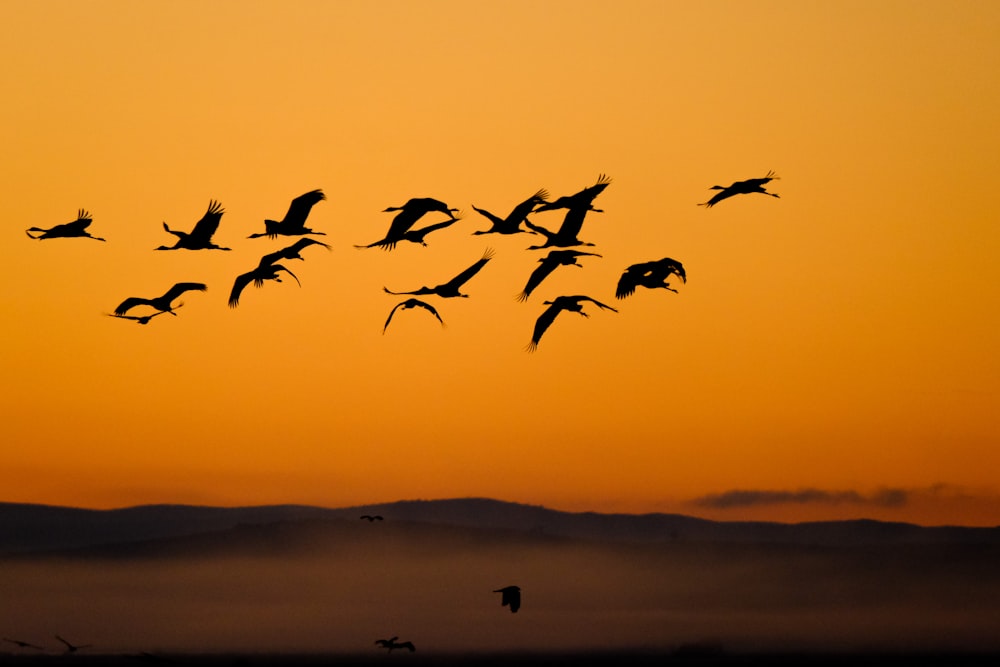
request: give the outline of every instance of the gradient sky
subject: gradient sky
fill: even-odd
[[[0,500],[105,507],[150,503],[353,505],[402,499],[485,496],[570,510],[682,512],[712,518],[793,520],[868,517],[925,523],[1000,524],[1000,264],[1000,230],[992,196],[1000,164],[1000,5],[992,2],[502,2],[8,2],[0,4],[4,223],[0,408]],[[613,178],[580,234],[603,256],[556,272],[523,304],[514,300],[542,253],[525,249],[538,237],[471,234],[489,226],[472,205],[503,215],[541,187],[556,197],[593,185],[601,173]],[[285,213],[292,198],[317,187],[327,194],[308,219],[333,249],[315,249],[292,268],[300,280],[247,289],[237,310],[225,305],[234,277],[295,239],[246,238]],[[390,252],[353,248],[382,238],[393,215],[382,211],[413,197],[435,197],[463,210],[460,223]],[[497,255],[467,286],[470,299],[433,300],[448,327],[420,311],[401,311],[383,336],[384,319],[400,298],[382,293],[446,281],[489,248]],[[205,281],[209,291],[183,295],[184,308],[142,326],[105,316],[126,296],[156,296],[178,281]],[[614,286],[626,265],[667,256],[685,264],[689,282],[616,300]],[[214,198],[226,208],[215,240],[233,252],[152,251],[173,240],[160,224],[189,230]],[[619,309],[560,315],[534,354],[524,351],[544,299],[583,293]],[[23,230],[72,221],[80,207],[93,213],[92,232],[109,240],[28,240]],[[711,186],[764,175],[771,169],[781,177],[767,186],[781,199],[750,194],[705,209]],[[534,223],[557,227],[561,213],[537,213]]]

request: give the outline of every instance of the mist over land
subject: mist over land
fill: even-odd
[[[999,651],[996,626],[1000,615],[1000,529],[925,528],[868,521],[825,524],[723,524],[674,515],[576,514],[483,499],[406,502],[336,509],[295,506],[243,508],[153,506],[107,511],[0,504],[0,588],[5,592],[0,618],[3,635],[45,645],[47,654],[63,650],[52,637],[56,633],[103,653],[186,652],[378,653],[373,640],[393,636],[416,643],[420,656],[499,651],[677,650],[687,646],[713,646],[735,651]],[[510,584],[522,586],[523,606],[516,615],[501,607],[495,589]],[[384,521],[360,521],[361,514],[378,512]]]

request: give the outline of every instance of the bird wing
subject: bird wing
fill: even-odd
[[[185,292],[194,290],[199,291],[206,291],[207,287],[204,283],[186,282],[177,283],[164,294],[163,298],[169,302],[172,301]]]
[[[423,301],[416,299],[410,299],[410,307],[421,307],[429,311],[433,315],[434,315],[441,324],[444,325],[443,321],[438,312],[432,305]]]
[[[537,347],[543,334],[553,322],[558,314],[564,308],[558,301],[551,304],[537,319],[535,324],[531,341],[527,348],[529,352],[534,351]]]
[[[240,275],[236,278],[229,297],[228,304],[230,308],[236,308],[239,304],[239,298],[243,290],[255,277],[255,271],[251,271]]]
[[[615,296],[619,299],[625,298],[631,295],[635,292],[637,285],[637,275],[641,274],[643,270],[639,264],[630,266],[624,270],[617,284]]]
[[[556,269],[560,262],[555,258],[559,256],[554,254],[558,251],[552,251],[543,259],[539,260],[540,264],[531,273],[524,289],[517,297],[517,301],[525,301],[536,287],[550,274]]]
[[[488,219],[492,222],[494,226],[498,226],[502,225],[505,221],[503,219],[488,211],[477,207],[474,205],[472,205],[473,210],[482,215]]]
[[[734,196],[737,192],[730,187],[726,188],[719,188],[721,191],[716,194],[707,201],[699,204],[698,205],[710,208],[727,198]]]
[[[446,283],[440,286],[456,289],[460,287],[483,268],[496,253],[491,249],[487,248],[482,258],[463,271]]]
[[[297,284],[301,287],[301,283],[295,274],[282,265],[278,264],[271,265],[277,273],[277,271],[284,271],[296,280]]]
[[[407,302],[405,301],[399,303],[393,307],[388,316],[385,322],[382,333],[384,334],[392,318],[395,313],[399,308],[404,307]],[[366,516],[362,516],[362,518],[370,518]]]
[[[587,300],[592,302],[601,308],[604,309],[610,310],[614,312],[618,312],[618,310],[610,306],[596,300],[588,296],[579,296],[575,298],[578,300]]]
[[[281,224],[290,228],[302,228],[313,206],[318,202],[326,199],[325,195],[320,188],[299,196],[293,199],[287,212]]]
[[[129,297],[122,301],[114,310],[115,315],[123,315],[130,309],[135,306],[149,303],[149,299],[138,297]]]
[[[219,226],[224,210],[218,201],[211,200],[206,212],[203,216],[195,225],[190,234],[193,237],[203,242],[209,242]]]
[[[595,185],[588,187],[573,195],[573,199],[589,206],[598,195],[604,191],[611,182],[611,178],[601,173]]]

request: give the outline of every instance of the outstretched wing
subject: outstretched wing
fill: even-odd
[[[444,323],[438,312],[432,305],[421,300],[415,299],[410,299],[410,307],[419,307],[423,308],[428,311],[444,326]]]
[[[536,287],[550,274],[555,270],[559,264],[554,255],[556,251],[552,251],[544,258],[538,261],[541,263],[533,271],[530,275],[524,290],[517,296],[517,301],[525,301]]]
[[[494,257],[495,253],[491,248],[487,248],[482,258],[440,287],[445,287],[457,289],[470,279],[476,274]]]
[[[118,316],[123,315],[133,307],[149,303],[149,299],[138,297],[129,297],[122,301],[114,310],[114,314]]]
[[[398,309],[405,306],[406,302],[405,301],[397,304],[390,312],[385,322],[382,333],[384,334],[393,316]],[[364,518],[368,518],[367,515],[361,517]]]
[[[543,334],[553,322],[558,314],[562,310],[562,306],[557,302],[550,305],[537,319],[535,324],[531,341],[527,347],[527,351],[533,352],[537,347]]]
[[[282,223],[291,228],[302,228],[313,206],[318,202],[326,199],[325,195],[320,188],[299,196],[293,199]]]
[[[203,216],[195,225],[190,235],[203,242],[209,242],[219,226],[224,210],[218,201],[211,200],[206,212]]]
[[[187,291],[206,291],[207,287],[204,283],[186,282],[177,283],[164,294],[163,298],[169,302],[172,301],[182,294]]]
[[[617,313],[619,311],[614,308],[588,296],[578,296],[577,299],[580,300],[586,300],[590,301],[600,307],[600,308],[610,310]]]
[[[240,275],[235,279],[234,284],[229,297],[228,304],[230,308],[236,308],[239,304],[239,298],[243,290],[254,278],[254,270]]]
[[[627,267],[624,271],[618,281],[615,296],[619,299],[626,298],[634,293],[638,284],[638,277],[642,275],[645,271],[645,264],[638,264]]]
[[[505,221],[501,218],[490,212],[472,205],[473,210],[490,220],[493,224],[493,226],[497,226],[502,225]]]

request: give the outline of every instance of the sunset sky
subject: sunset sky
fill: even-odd
[[[398,500],[482,496],[573,511],[676,512],[717,519],[793,521],[863,517],[931,524],[1000,525],[1000,227],[994,198],[1000,157],[1000,4],[986,1],[690,2],[509,1],[87,2],[8,0],[0,5],[0,115],[4,168],[0,372],[0,500],[107,508],[149,503],[354,505]],[[523,303],[514,300],[545,251],[527,250],[540,236],[472,235],[490,225],[472,206],[503,215],[542,187],[554,198],[594,185],[602,173],[612,178],[579,235],[599,256],[557,270]],[[319,187],[326,193],[307,221],[332,249],[310,248],[288,266],[299,279],[246,288],[238,308],[226,307],[233,279],[296,238],[246,238],[285,213],[292,198]],[[459,223],[392,250],[354,248],[384,236],[396,207],[411,197],[435,197],[462,211]],[[400,310],[382,333],[397,292],[447,281],[489,249],[497,254],[455,299],[430,297],[446,327],[422,310]],[[154,297],[182,281],[205,282],[208,290],[183,294],[184,307],[145,325],[105,316],[128,296]],[[665,257],[683,262],[689,281],[616,299],[614,286],[627,265]],[[226,209],[214,240],[233,251],[153,251],[174,241],[161,224],[189,231],[212,199]],[[617,308],[560,314],[534,353],[524,351],[545,300],[577,293]],[[93,214],[92,234],[108,239],[31,240],[24,230],[71,222],[82,207]],[[766,187],[781,198],[743,194],[706,209],[712,186],[766,175],[780,176]],[[534,213],[534,224],[558,228],[561,211]]]

